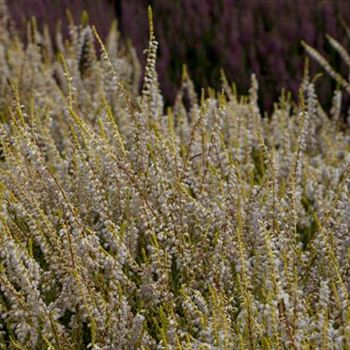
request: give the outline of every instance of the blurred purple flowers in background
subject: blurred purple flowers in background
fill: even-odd
[[[62,32],[68,34],[68,26],[69,22],[67,16],[67,11],[68,9],[76,23],[80,22],[81,15],[83,11],[87,11],[91,20],[91,22],[97,26],[100,33],[103,36],[107,35],[110,26],[115,16],[115,0],[7,0],[7,4],[11,17],[14,19],[19,30],[24,33],[26,26],[26,22],[34,16],[36,18],[39,27],[44,24],[48,24],[52,34],[56,31],[57,25],[61,26]]]
[[[236,82],[239,92],[247,93],[251,73],[255,72],[261,86],[260,97],[264,107],[270,109],[283,87],[296,94],[302,76],[305,57],[300,41],[304,40],[329,58],[336,68],[343,71],[337,58],[326,44],[325,34],[330,34],[347,47],[348,42],[343,28],[340,23],[342,17],[347,22],[350,18],[350,2],[342,0],[325,1],[319,0],[296,1],[282,0],[249,1],[233,0],[104,0],[97,1],[67,0],[38,0],[32,1],[18,0],[8,2],[11,13],[20,26],[21,18],[37,15],[39,21],[53,23],[60,18],[66,24],[65,7],[69,8],[77,21],[82,10],[87,9],[91,22],[96,25],[101,34],[105,35],[111,22],[117,13],[119,20],[119,28],[125,38],[130,38],[138,53],[142,64],[146,60],[143,51],[147,46],[148,37],[146,8],[149,3],[153,7],[157,40],[160,44],[157,65],[162,92],[167,100],[171,103],[180,84],[182,66],[185,62],[189,72],[197,87],[220,87],[220,68],[223,68],[229,80]],[[318,80],[318,93],[323,103],[327,104],[331,99],[331,93],[334,83],[327,77]],[[316,63],[314,69],[320,70]]]
[[[350,17],[350,1],[285,1],[193,0],[171,1],[164,0],[151,2],[154,10],[157,35],[160,45],[158,68],[163,90],[168,99],[172,98],[179,84],[182,63],[187,63],[189,71],[197,86],[220,86],[220,66],[224,69],[229,79],[236,82],[240,92],[246,92],[249,86],[251,73],[255,72],[262,87],[263,100],[265,107],[270,107],[282,88],[286,88],[296,93],[302,77],[305,56],[300,41],[304,40],[322,52],[326,51],[325,36],[326,32],[344,42],[344,32],[339,22],[340,16],[346,19]],[[143,0],[122,1],[121,27],[125,35],[130,36],[140,55],[147,39],[147,33],[139,30],[148,24],[144,8],[149,1]],[[321,84],[321,98],[330,99],[331,83],[327,77]]]

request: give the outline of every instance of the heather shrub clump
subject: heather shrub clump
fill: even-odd
[[[105,45],[89,25],[71,26],[69,41],[63,42],[58,32],[55,43],[61,54],[55,54],[48,36],[37,31],[33,21],[26,46],[10,30],[3,10],[0,29],[1,149],[0,178],[0,349],[348,349],[350,342],[349,270],[350,266],[349,213],[350,134],[340,117],[340,91],[336,93],[331,111],[322,110],[318,101],[312,77],[305,71],[298,103],[293,102],[287,94],[280,97],[271,116],[263,118],[257,104],[258,82],[253,75],[248,96],[238,96],[223,75],[221,92],[204,91],[200,97],[195,94],[192,82],[184,67],[182,84],[173,107],[165,112],[155,69],[157,42],[151,25],[143,89],[138,95],[139,66],[132,50],[117,46],[117,33],[113,27]],[[97,43],[101,49],[100,55],[94,50]]]

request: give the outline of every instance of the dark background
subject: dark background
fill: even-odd
[[[344,0],[259,0],[89,0],[13,0],[8,2],[10,13],[15,20],[20,31],[25,32],[25,20],[35,15],[40,23],[48,22],[53,32],[58,19],[62,22],[62,29],[67,23],[65,9],[69,8],[78,24],[82,10],[88,10],[91,23],[96,25],[100,33],[105,36],[113,19],[117,16],[119,29],[124,39],[130,38],[137,51],[142,65],[145,60],[143,51],[147,46],[148,35],[147,12],[147,5],[152,4],[157,39],[160,43],[157,66],[162,91],[168,103],[172,103],[175,94],[180,84],[182,66],[185,62],[197,88],[210,86],[220,88],[220,68],[223,68],[230,81],[236,82],[239,93],[247,93],[249,86],[251,73],[256,73],[260,84],[260,104],[266,109],[271,110],[272,104],[278,97],[282,88],[286,88],[296,95],[303,72],[305,53],[300,41],[304,40],[325,55],[346,77],[348,73],[338,57],[330,47],[325,38],[326,33],[332,35],[348,49],[350,41],[342,24],[343,20],[350,26],[350,1]],[[335,83],[325,75],[317,81],[317,92],[324,107],[329,106]],[[316,63],[312,62],[312,72],[323,71]]]

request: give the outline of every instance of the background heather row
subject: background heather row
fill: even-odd
[[[154,11],[156,32],[160,45],[159,56],[157,65],[162,90],[167,100],[171,103],[180,82],[182,66],[185,62],[197,87],[212,86],[218,88],[220,83],[220,66],[224,69],[229,79],[236,82],[239,92],[246,92],[249,86],[250,74],[255,71],[262,87],[260,91],[260,101],[264,101],[264,107],[269,109],[283,87],[296,94],[302,75],[305,55],[299,40],[304,40],[326,55],[339,70],[345,72],[337,57],[330,49],[325,40],[325,33],[331,34],[346,46],[348,45],[344,30],[340,24],[339,17],[350,20],[350,2],[341,0],[326,1],[318,0],[298,1],[278,0],[274,1],[204,0],[84,0],[17,0],[8,2],[11,13],[20,27],[24,17],[35,15],[43,22],[48,22],[53,26],[56,20],[60,18],[65,25],[65,8],[69,7],[77,21],[83,8],[89,11],[91,22],[95,23],[102,34],[106,34],[113,18],[117,14],[119,18],[119,27],[125,38],[130,38],[136,47],[142,64],[145,58],[143,52],[148,39],[146,7],[151,4]],[[329,104],[334,83],[326,76],[318,80],[317,86],[319,95],[325,105]]]

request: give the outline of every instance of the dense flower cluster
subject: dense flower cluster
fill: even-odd
[[[165,113],[155,70],[157,42],[151,25],[145,80],[141,95],[137,94],[140,69],[133,50],[118,47],[114,27],[104,45],[94,28],[84,25],[70,27],[70,40],[63,42],[58,32],[55,43],[61,54],[55,54],[48,36],[37,31],[33,21],[26,46],[9,31],[5,8],[0,8],[0,111],[1,115],[0,214],[0,349],[287,349],[347,349],[350,343],[350,241],[349,237],[350,221],[350,134],[339,117],[340,91],[336,92],[331,113],[322,109],[316,96],[313,79],[305,72],[298,103],[293,103],[288,95],[281,96],[271,117],[263,118],[257,104],[258,82],[253,75],[248,96],[239,96],[222,75],[222,92],[204,91],[198,98],[186,70],[174,106]],[[101,46],[101,55],[95,52],[96,42]]]

